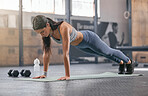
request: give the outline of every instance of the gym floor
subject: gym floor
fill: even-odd
[[[17,67],[0,67],[0,96],[148,96],[148,68],[143,68],[143,64],[139,64],[139,66],[135,68],[135,73],[145,74],[143,75],[145,76],[133,77],[120,77],[108,78],[94,79],[76,80],[64,81],[48,82],[44,82],[24,81],[18,81],[14,80],[14,78],[8,76],[7,73],[10,69],[15,69],[20,71],[23,69],[29,69],[33,74],[33,66]],[[72,64],[71,67],[71,75],[78,75],[95,74],[105,72],[117,72],[118,70],[118,66],[114,66],[113,67],[111,63],[107,63],[103,64]],[[64,66],[62,65],[49,65],[48,77],[53,76],[59,76],[59,78],[64,75]],[[43,66],[42,65],[41,70],[43,70]],[[21,78],[20,74],[18,78]],[[33,75],[32,73],[31,78]]]

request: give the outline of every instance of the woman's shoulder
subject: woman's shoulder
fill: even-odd
[[[72,26],[68,23],[64,21],[63,22],[60,26],[60,30],[66,29],[70,29],[68,28],[72,29]]]
[[[61,25],[59,25],[63,27],[64,26],[72,26],[70,24],[64,21],[63,21]]]

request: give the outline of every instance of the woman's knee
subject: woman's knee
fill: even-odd
[[[122,53],[120,50],[113,49],[113,54]]]
[[[101,52],[107,56],[112,56],[113,54],[114,53],[110,50],[106,50]]]
[[[109,49],[102,52],[108,56],[113,56],[113,55],[121,53],[121,51],[119,50],[114,49],[110,48]]]

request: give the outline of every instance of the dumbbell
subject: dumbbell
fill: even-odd
[[[21,70],[20,74],[22,75],[20,76],[29,77],[30,77],[31,73],[31,71],[29,70],[23,70],[25,69]]]
[[[9,76],[12,77],[18,77],[19,73],[19,71],[17,70],[9,70],[8,73]]]

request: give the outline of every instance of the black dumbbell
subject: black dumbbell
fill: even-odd
[[[9,70],[8,75],[11,77],[18,77],[19,73],[19,71],[17,70]]]
[[[23,70],[25,69],[21,70],[20,74],[22,75],[20,76],[29,77],[30,77],[31,73],[31,71],[29,70]]]

